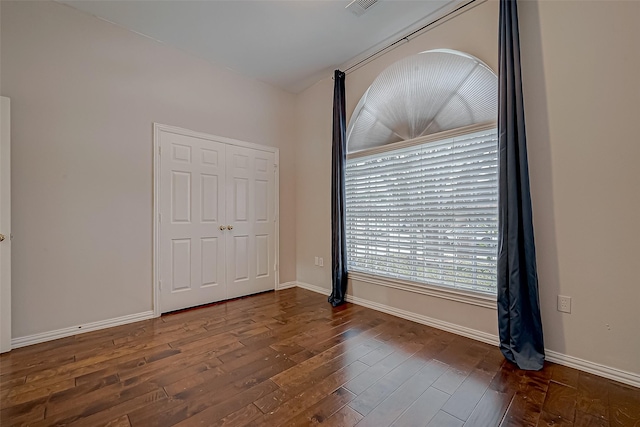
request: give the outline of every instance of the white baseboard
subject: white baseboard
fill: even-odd
[[[499,340],[496,335],[491,334],[454,324],[411,312],[350,295],[347,295],[346,300],[349,302],[402,318],[449,332],[493,345],[498,345]],[[331,291],[325,288],[302,282],[297,282],[297,286],[312,291],[325,295],[329,295]]]
[[[150,319],[154,317],[154,311],[148,311],[119,317],[75,326],[31,335],[12,339],[11,344],[14,349],[66,337],[88,332],[127,324],[139,321]]]
[[[302,288],[305,289],[328,296],[331,294],[331,290],[318,286],[302,282],[295,282],[297,286]]]
[[[297,282],[293,281],[289,282],[282,283],[276,286],[276,290],[280,290],[292,288],[297,286]]]
[[[347,295],[346,301],[405,319],[469,338],[489,344],[498,346],[499,338],[495,335],[465,327],[448,322],[432,318],[419,314],[371,301],[349,295]]]
[[[361,298],[347,295],[346,301],[359,305],[432,327],[463,336],[495,346],[499,345],[499,337],[495,335],[454,324],[411,312]],[[547,349],[545,349],[546,360],[555,363],[577,369],[629,385],[640,388],[640,374],[626,371],[567,355]],[[311,284],[296,281],[298,287],[329,296],[331,290]]]
[[[545,348],[546,360],[555,363],[580,370],[639,388],[640,388],[640,375],[638,374],[603,365],[596,363],[550,350],[546,349]]]

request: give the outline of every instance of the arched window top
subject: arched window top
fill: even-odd
[[[457,51],[445,49],[437,49],[423,52],[397,61],[381,73],[365,93],[354,110],[347,131],[347,152],[354,152],[474,124],[496,121],[498,83],[496,74],[485,64],[473,56]]]

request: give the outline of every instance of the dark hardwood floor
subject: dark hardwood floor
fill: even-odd
[[[15,350],[0,357],[0,426],[32,425],[115,426],[302,426],[320,424],[331,426],[571,426],[640,426],[640,390],[549,362],[541,372],[521,372],[503,360],[498,348],[351,304],[332,309],[324,296],[296,288],[277,292],[271,292],[165,316],[161,318],[75,336]]]

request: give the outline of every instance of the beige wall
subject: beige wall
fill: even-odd
[[[640,235],[640,184],[636,165],[640,152],[635,124],[640,117],[639,55],[637,22],[640,15],[640,2],[520,2],[520,14],[527,124],[541,300],[546,346],[550,350],[631,372],[640,373],[640,335],[636,332],[639,325],[640,282],[637,270]],[[329,77],[299,95],[297,101],[299,136],[296,147],[297,215],[297,280],[329,289],[331,281],[330,262],[323,268],[314,266],[314,255],[330,259],[330,188],[332,81]],[[398,59],[432,48],[451,48],[473,54],[497,71],[498,3],[491,0],[439,26],[346,76],[348,116],[364,92],[379,73]],[[353,283],[347,292],[355,296],[490,334],[497,334],[495,310],[464,304],[363,283]],[[557,294],[572,296],[573,312],[569,315],[556,312]]]
[[[294,104],[293,95],[202,61],[182,52],[54,2],[2,2],[1,49],[1,93],[12,101],[13,235],[13,338],[152,310],[152,122],[156,122],[280,148],[280,203],[281,221],[280,282],[295,280],[295,207],[293,138],[290,127]]]
[[[556,351],[640,374],[640,280],[638,272],[640,229],[640,176],[637,165],[640,153],[637,123],[640,118],[640,3],[621,1],[567,2],[520,2],[521,41],[526,114],[541,303],[547,347]],[[558,294],[572,296],[572,315],[559,313],[556,309]]]

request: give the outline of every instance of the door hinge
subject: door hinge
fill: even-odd
[[[161,155],[162,153],[162,148],[160,145],[158,148],[158,154]]]
[[[160,280],[158,281],[159,285],[159,290],[162,290],[162,281]]]
[[[162,221],[162,215],[160,212],[158,215],[158,222],[161,223]]]
[[[274,271],[278,271],[278,264],[276,263],[274,263]]]

